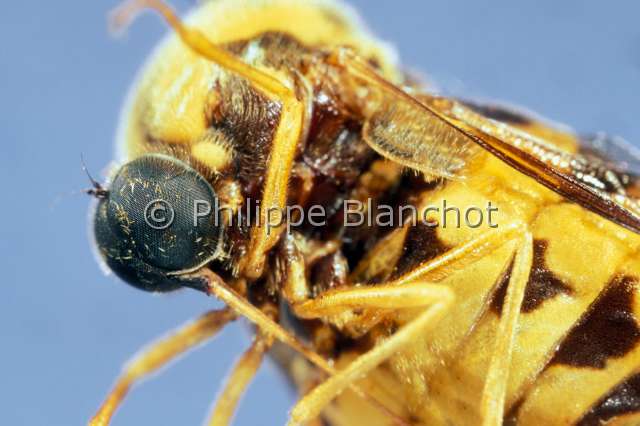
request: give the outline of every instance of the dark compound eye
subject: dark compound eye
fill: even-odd
[[[95,213],[94,230],[97,247],[102,257],[113,272],[127,282],[139,288],[150,291],[168,291],[181,287],[185,283],[178,277],[179,273],[194,270],[216,257],[222,237],[215,192],[209,183],[197,172],[186,164],[171,157],[158,154],[148,154],[124,165],[117,173],[105,197],[98,202]]]

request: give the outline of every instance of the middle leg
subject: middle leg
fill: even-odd
[[[414,339],[433,327],[452,305],[454,298],[453,292],[447,287],[418,280],[411,283],[404,283],[400,280],[374,287],[331,291],[324,294],[318,298],[304,302],[293,308],[298,316],[309,318],[324,317],[338,310],[363,308],[394,309],[427,307],[427,309],[395,333],[384,342],[358,358],[345,368],[315,388],[299,401],[291,412],[290,424],[294,425],[303,424],[317,417],[326,405],[359,378],[376,367]]]
[[[531,235],[523,235],[520,227],[515,224],[499,231],[492,231],[462,245],[458,248],[420,266],[394,281],[376,286],[331,290],[312,300],[303,300],[305,291],[291,283],[287,283],[291,295],[298,295],[298,300],[289,300],[296,315],[302,318],[332,318],[340,321],[351,316],[347,314],[357,309],[369,308],[375,310],[399,310],[405,308],[427,307],[424,311],[389,338],[355,360],[347,367],[325,381],[301,400],[292,411],[291,424],[301,424],[318,415],[328,403],[356,380],[375,368],[414,339],[424,337],[424,331],[432,328],[451,306],[454,299],[453,291],[448,287],[433,283],[446,270],[455,269],[478,257],[480,253],[487,255],[498,247],[515,242],[526,241],[516,247],[516,267],[511,282],[518,284],[510,286],[507,310],[511,311],[502,327],[507,335],[513,335],[521,301],[531,262]],[[495,371],[504,365],[505,358],[494,354]],[[509,347],[510,338],[496,343],[496,351]],[[501,383],[498,378],[493,383]],[[367,318],[366,311],[362,316]],[[490,387],[492,391],[498,388]]]
[[[481,412],[484,426],[498,426],[502,425],[509,372],[520,312],[533,260],[533,236],[527,231],[516,254],[500,321],[496,334],[496,339],[492,357],[482,393]]]

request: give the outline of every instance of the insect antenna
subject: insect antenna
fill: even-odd
[[[102,186],[98,181],[94,179],[88,170],[82,154],[80,156],[83,171],[84,171],[92,185],[92,188],[86,189],[82,191],[84,193],[99,199],[104,198],[108,196],[109,191]]]

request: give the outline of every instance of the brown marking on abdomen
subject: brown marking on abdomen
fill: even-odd
[[[515,258],[512,258],[507,268],[503,272],[500,276],[496,285],[495,286],[495,290],[491,300],[490,306],[490,310],[497,314],[500,317],[506,296],[506,293],[511,276],[514,264]]]
[[[615,387],[599,401],[577,422],[576,426],[598,426],[611,419],[618,416],[635,412],[640,411],[640,372],[630,377]]]
[[[403,252],[399,259],[391,280],[411,271],[422,264],[450,250],[450,247],[443,243],[439,238],[437,234],[438,226],[429,226],[422,221],[418,221],[415,226],[410,226],[405,238]]]
[[[522,397],[517,400],[505,414],[503,420],[502,426],[517,426],[517,419],[518,413],[526,398]]]
[[[548,244],[547,240],[534,240],[533,263],[522,304],[521,312],[525,313],[532,312],[544,303],[545,301],[554,297],[561,293],[572,294],[573,290],[564,282],[555,275],[546,265],[545,257]]]
[[[522,305],[521,312],[528,313],[533,311],[542,305],[545,301],[554,297],[561,293],[572,294],[572,289],[550,271],[546,265],[545,257],[548,244],[546,240],[534,240],[533,262]],[[511,266],[501,275],[491,302],[490,309],[497,314],[501,314],[513,264],[513,260]]]
[[[607,359],[612,358],[620,358],[632,350],[640,339],[640,331],[632,309],[637,280],[634,276],[615,276],[603,292],[589,308],[578,323],[563,340],[551,361],[548,365],[563,364],[578,367],[586,367],[600,369],[605,368]]]

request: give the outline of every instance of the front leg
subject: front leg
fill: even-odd
[[[116,10],[112,17],[115,26],[124,27],[141,9],[150,8],[160,13],[185,44],[195,52],[225,69],[245,79],[271,100],[281,105],[280,118],[275,131],[270,152],[260,208],[260,221],[252,229],[247,255],[241,260],[240,273],[250,279],[261,277],[264,267],[265,253],[275,245],[284,229],[279,216],[283,213],[286,205],[288,184],[297,147],[303,133],[307,104],[299,100],[293,87],[271,72],[251,66],[212,42],[200,30],[185,25],[175,13],[161,0],[130,0]],[[278,226],[270,226],[270,222],[277,222]]]
[[[276,212],[281,215],[284,211],[287,199],[288,185],[292,167],[303,125],[305,105],[297,100],[293,92],[289,90],[282,93],[280,100],[282,107],[280,119],[273,141],[269,158],[260,211],[260,224],[252,227],[251,238],[247,256],[241,264],[242,273],[250,278],[256,278],[262,275],[265,259],[265,253],[276,244],[284,228],[281,218],[276,219],[280,225],[272,229],[270,221],[270,212]]]

